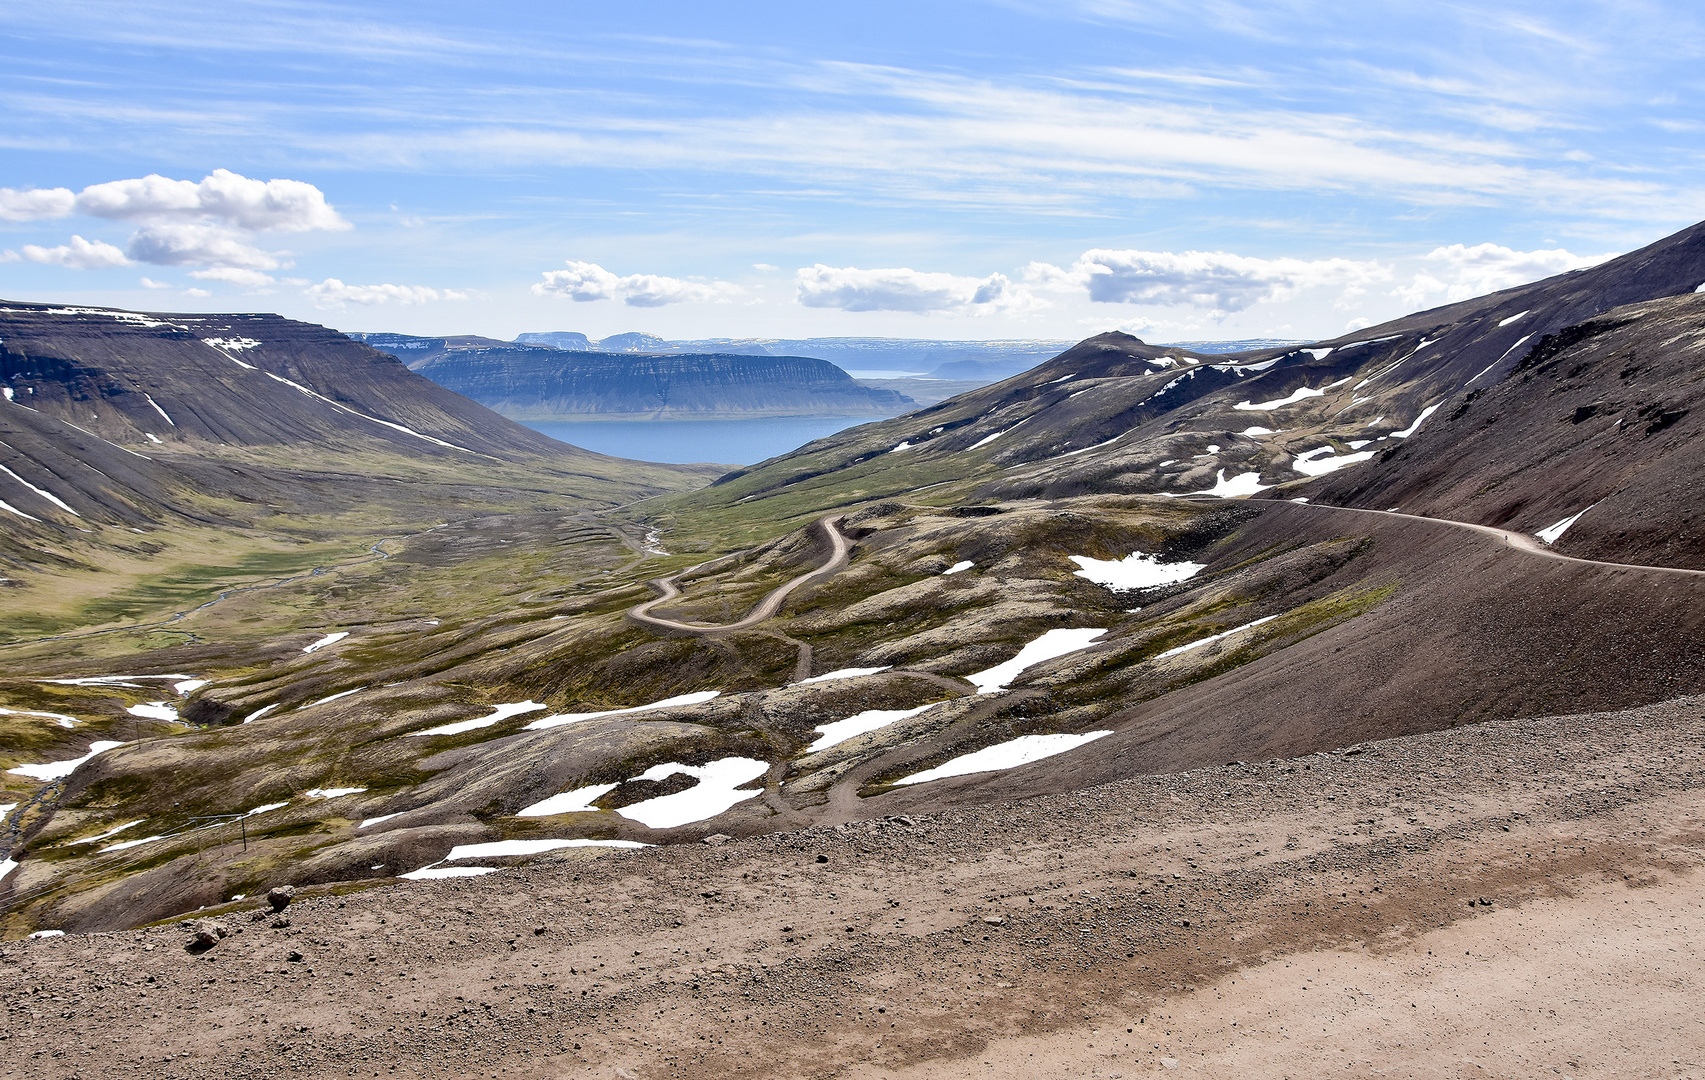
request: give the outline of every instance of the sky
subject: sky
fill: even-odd
[[[0,297],[169,311],[273,311],[347,330],[490,334],[570,329],[596,338],[637,329],[669,338],[866,336],[1070,340],[1118,328],[1152,341],[1331,337],[1412,311],[1562,272],[1638,247],[1705,218],[1705,11],[1695,2],[1314,2],[1310,0],[862,0],[857,4],[652,2],[336,3],[59,0],[8,7],[0,46]]]

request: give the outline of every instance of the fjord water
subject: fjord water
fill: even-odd
[[[528,422],[524,425],[556,440],[600,453],[631,459],[676,464],[711,462],[745,466],[791,451],[811,441],[861,423],[875,422],[879,417],[838,417],[768,417],[748,419],[649,421],[550,421]]]

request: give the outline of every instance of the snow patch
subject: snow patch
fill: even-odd
[[[1364,451],[1338,456],[1334,448],[1329,445],[1315,449],[1294,457],[1291,466],[1296,471],[1308,476],[1315,477],[1328,474],[1342,468],[1369,460],[1375,455],[1375,451]]]
[[[74,717],[65,714],[28,710],[14,710],[0,706],[0,715],[33,716],[55,720],[60,727],[68,729],[75,727],[79,721]]]
[[[1197,649],[1212,643],[1235,635],[1272,621],[1279,616],[1269,616],[1252,621],[1236,628],[1203,638],[1163,652],[1157,655],[1154,659],[1163,659]]]
[[[592,712],[553,715],[529,723],[523,730],[543,730],[596,718],[634,713],[704,703],[720,695],[720,691],[712,690],[681,695],[645,705]]]
[[[169,722],[181,722],[177,710],[164,701],[158,701],[127,707],[126,712],[139,717]]]
[[[17,766],[7,771],[12,774],[27,776],[42,781],[56,780],[70,775],[78,767],[98,754],[126,744],[118,741],[101,740],[91,743],[87,753],[78,758],[61,761]]]
[[[494,872],[500,868],[490,867],[439,867],[435,865],[399,875],[399,879],[412,880],[425,880],[479,876]]]
[[[806,748],[806,753],[813,753],[824,750],[856,737],[891,725],[897,722],[920,714],[934,707],[937,702],[905,710],[866,710],[847,718],[815,728],[821,736]]]
[[[282,808],[290,804],[287,799],[286,801],[260,805],[245,812],[244,816],[254,816]]]
[[[61,499],[50,492],[24,479],[15,472],[4,466],[0,466],[0,473],[4,473],[56,506],[75,516],[82,516]]]
[[[1085,649],[1097,638],[1106,633],[1106,628],[1072,628],[1050,630],[1025,645],[1015,657],[999,665],[964,677],[976,686],[979,693],[990,693],[1003,690],[1026,669],[1037,664]]]
[[[173,691],[180,696],[185,696],[209,684],[212,680],[204,679],[187,679],[173,684]]]
[[[140,824],[147,819],[138,819],[114,827],[100,834],[86,839],[72,842],[78,844],[87,844],[100,842],[128,829]]]
[[[896,780],[896,786],[911,785],[956,776],[1010,769],[1064,753],[1112,734],[1109,729],[1077,735],[1066,734],[1032,735],[1024,736],[952,759],[939,766]]]
[[[1269,411],[1304,400],[1308,398],[1324,396],[1324,391],[1305,387],[1300,387],[1285,397],[1256,403],[1246,401],[1233,405],[1234,409],[1244,411]]]
[[[466,731],[489,727],[513,716],[548,708],[547,704],[530,701],[496,705],[493,712],[487,716],[448,724],[425,730],[407,733],[405,737],[419,737],[458,734]]]
[[[956,574],[972,568],[976,565],[972,560],[964,560],[956,563],[942,572],[942,576]]]
[[[730,757],[713,761],[703,766],[688,766],[675,763],[662,764],[647,770],[638,779],[661,781],[681,772],[698,779],[698,784],[682,791],[622,807],[616,813],[654,829],[668,829],[711,818],[742,802],[759,797],[763,792],[735,790],[741,785],[763,776],[770,769],[767,762],[741,757]]]
[[[1255,438],[1279,433],[1277,430],[1253,425],[1236,434],[1238,434],[1246,437]]]
[[[327,799],[333,799],[364,792],[368,789],[362,787],[350,787],[346,788],[331,788],[327,789],[317,788],[304,791],[303,795],[307,797]]]
[[[1259,482],[1260,474],[1256,472],[1243,473],[1228,480],[1223,469],[1219,469],[1215,487],[1194,492],[1176,493],[1162,492],[1156,493],[1168,497],[1183,497],[1191,495],[1209,495],[1221,498],[1230,498],[1247,496],[1269,488],[1274,485],[1264,485]]]
[[[792,685],[803,685],[840,679],[861,677],[889,670],[889,666],[841,669],[800,680]]]
[[[597,809],[590,804],[619,785],[612,783],[607,784],[591,785],[563,792],[522,808],[515,815],[519,817],[540,817],[571,813],[593,812]]]
[[[145,392],[144,396],[150,406],[151,405],[168,424],[175,427],[175,422],[155,400]]]
[[[1187,580],[1205,569],[1206,565],[1185,561],[1168,564],[1161,562],[1159,556],[1140,552],[1133,552],[1121,560],[1098,560],[1083,556],[1069,556],[1070,560],[1080,567],[1074,574],[1115,591],[1127,591],[1173,584]]]
[[[1401,438],[1407,438],[1416,433],[1424,421],[1430,417],[1440,406],[1442,402],[1425,407],[1409,426],[1401,430],[1390,432],[1388,437]]]
[[[365,819],[361,821],[357,828],[362,829],[394,818],[400,816],[403,812],[398,812]]]
[[[908,441],[903,441],[891,448],[890,453],[904,451],[912,448],[913,444]]]
[[[1573,515],[1536,532],[1535,535],[1548,546],[1552,545],[1577,521],[1593,507],[1589,507]]]
[[[1506,326],[1530,314],[1530,310],[1525,310],[1517,314],[1501,320],[1498,324],[1499,327]]]
[[[325,636],[302,649],[303,653],[312,653],[331,645],[350,636],[350,632],[335,632]]]
[[[242,720],[243,725],[259,719],[279,707],[279,703],[274,703],[265,706],[251,713]]]

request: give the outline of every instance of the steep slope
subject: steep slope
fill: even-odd
[[[1315,345],[1218,355],[1152,346],[1118,332],[1091,338],[1024,374],[892,420],[848,430],[730,476],[681,505],[704,510],[776,499],[782,518],[839,504],[835,492],[850,485],[876,497],[951,478],[980,480],[983,494],[998,498],[1060,497],[1083,493],[1250,494],[1277,487],[1270,497],[1316,496],[1309,480],[1365,463],[1427,430],[1472,395],[1499,386],[1547,339],[1626,305],[1691,294],[1705,281],[1705,225],[1699,225],[1596,267],[1424,312]],[[1648,368],[1634,411],[1648,407],[1670,416],[1689,393],[1678,386],[1694,356],[1670,337],[1685,332],[1693,301],[1682,299],[1652,314],[1671,331],[1652,330],[1639,347],[1671,350],[1661,375]],[[1359,506],[1392,506],[1379,483],[1354,489]],[[1327,498],[1356,482],[1353,469],[1321,494]],[[1527,439],[1527,429],[1510,426],[1512,448]],[[1670,433],[1671,444],[1689,431],[1683,424]],[[1553,519],[1519,522],[1536,530]]]
[[[860,385],[832,363],[807,357],[704,354],[658,355],[603,352],[491,349],[447,352],[413,365],[420,374],[512,418],[527,420],[578,419],[698,419],[769,416],[845,415],[893,415],[913,403],[897,392]]]

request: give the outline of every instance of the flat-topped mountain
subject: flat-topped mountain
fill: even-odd
[[[914,403],[895,391],[862,386],[833,363],[808,357],[707,354],[662,355],[518,348],[447,351],[412,365],[417,372],[508,417],[521,420],[606,419],[700,419],[776,416],[889,416],[903,411]]]

